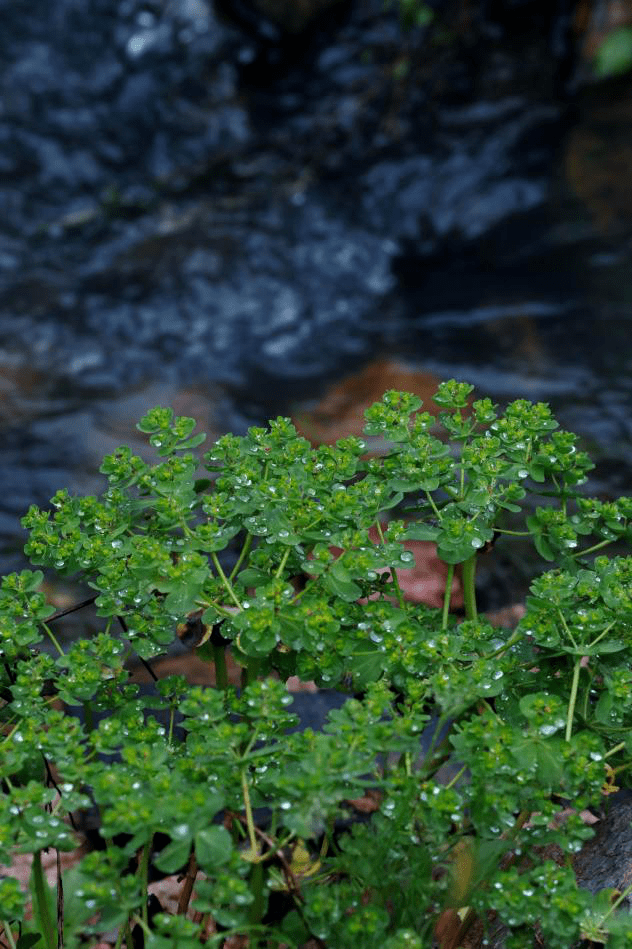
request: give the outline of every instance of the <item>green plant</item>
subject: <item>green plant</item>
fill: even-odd
[[[247,935],[251,947],[325,946],[331,949],[458,947],[473,921],[497,913],[508,928],[507,949],[532,945],[534,929],[548,949],[565,949],[582,937],[627,946],[632,925],[614,911],[609,892],[596,898],[577,887],[570,860],[591,833],[577,814],[630,772],[632,695],[628,652],[632,637],[632,558],[600,553],[611,542],[630,543],[632,502],[585,499],[578,490],[592,465],[572,434],[560,430],[546,405],[516,400],[501,415],[488,398],[470,403],[471,385],[449,381],[438,388],[439,425],[414,395],[390,391],[366,412],[366,432],[390,443],[388,454],[372,459],[358,437],[313,449],[283,417],[242,437],[224,435],[198,463],[194,421],[157,407],[139,423],[161,460],[149,465],[123,446],[102,463],[110,485],[99,498],[56,493],[49,512],[32,507],[22,522],[31,533],[25,549],[32,563],[82,580],[92,588],[103,630],[62,650],[54,631],[55,614],[40,591],[42,571],[8,575],[0,586],[0,780],[0,860],[8,863],[15,853],[33,853],[33,919],[15,879],[0,879],[0,918],[9,947],[76,945],[114,929],[118,947],[137,945],[140,932],[148,949],[224,944],[230,935]],[[494,628],[476,612],[476,557],[494,537],[529,536],[551,568],[533,583],[525,617],[515,631]],[[196,610],[205,628],[197,653],[215,666],[218,688],[191,687],[178,675],[162,679],[149,699],[130,683],[127,664],[134,652],[147,664],[171,645],[178,623]],[[78,842],[68,819],[93,805],[99,810],[101,844],[71,870],[72,907],[53,901],[42,872],[41,852],[72,850]],[[449,568],[443,609],[406,602],[399,579],[415,560],[405,541],[432,540]],[[284,682],[293,674],[351,694],[321,732],[288,730],[296,721]],[[154,914],[147,900],[148,879],[154,871],[184,873],[177,915]],[[455,569],[460,568],[466,608],[463,621],[449,614]],[[349,802],[371,792],[377,812],[360,821]],[[242,667],[242,690],[228,684],[226,649]],[[545,856],[551,843],[566,855],[560,866]],[[557,818],[567,800],[576,810],[562,822]]]
[[[594,73],[597,78],[603,79],[628,73],[632,65],[632,26],[623,26],[614,30],[606,36],[599,46],[594,57]]]
[[[434,10],[423,0],[397,0],[399,11],[400,20],[404,29],[409,30],[416,27],[424,27],[429,25],[434,19]],[[384,0],[384,8],[389,9],[393,4],[394,0]]]

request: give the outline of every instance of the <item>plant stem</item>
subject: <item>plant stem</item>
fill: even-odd
[[[83,701],[83,707],[86,729],[89,734],[94,731],[94,721],[92,703],[89,701]]]
[[[449,789],[453,787],[467,770],[467,765],[463,765],[453,778],[445,785],[446,789]]]
[[[191,853],[183,887],[178,900],[177,915],[185,915],[187,911],[192,894],[195,881],[198,871],[198,865],[194,853]]]
[[[211,551],[211,559],[216,569],[229,596],[240,610],[242,609],[242,605],[237,597],[231,584],[225,574],[222,568],[216,553]]]
[[[448,617],[454,576],[455,568],[455,564],[448,564],[448,572],[446,580],[442,616],[442,630],[446,630],[448,625]]]
[[[399,582],[398,576],[395,568],[390,567],[390,572],[399,606],[400,608],[404,608],[404,597]],[[383,546],[386,543],[379,519],[376,519],[375,523],[377,532]]]
[[[274,577],[280,578],[291,551],[291,549],[288,545],[282,557]]]
[[[36,898],[37,909],[43,937],[46,949],[57,949],[57,944],[55,928],[50,913],[50,909],[48,901],[48,889],[43,871],[41,857],[41,850],[37,850],[33,855],[32,871],[34,894]]]
[[[262,863],[257,862],[252,865],[250,880],[250,889],[254,898],[249,910],[249,921],[253,924],[260,923],[263,917],[265,909],[264,902],[264,869]],[[258,939],[256,945],[260,944]]]
[[[621,742],[604,754],[604,760],[616,753],[624,749],[625,747],[625,742]]]
[[[243,794],[247,828],[248,832],[253,860],[257,857],[258,853],[253,816],[248,784],[247,781],[246,772],[242,770],[241,774],[242,792]]]
[[[574,668],[568,710],[565,736],[565,740],[568,742],[571,740],[573,719],[577,697],[579,679],[581,668],[581,656],[575,663]]]
[[[221,645],[216,645],[212,644],[213,658],[216,676],[216,687],[224,691],[228,688],[228,677],[226,661],[226,647]]]
[[[249,553],[252,545],[253,535],[248,534],[244,542],[240,555],[229,576],[229,580],[231,583],[238,572]]]
[[[121,949],[122,944],[126,931],[129,926],[129,918],[125,926],[121,925],[119,927],[114,949]],[[128,945],[130,945],[132,941],[128,941]]]
[[[605,636],[607,635],[614,626],[616,621],[613,621],[590,643],[588,648],[591,649]]]
[[[16,949],[16,944],[8,922],[5,921],[3,924],[4,930],[8,944],[9,944],[10,949]]]
[[[496,533],[511,536],[520,536],[527,537],[531,536],[531,531],[519,531],[501,528],[497,527],[493,527]]]
[[[139,866],[139,875],[141,886],[142,914],[143,928],[148,932],[148,894],[147,890],[148,882],[148,873],[151,839],[143,846]]]
[[[621,903],[632,891],[632,884],[629,884],[619,895],[602,918],[601,922],[603,923],[618,907]]]
[[[63,650],[55,636],[52,631],[49,627],[47,623],[42,623],[43,626],[49,638],[59,655],[63,657],[64,653]]]
[[[573,559],[587,555],[599,550],[613,542],[612,540],[604,540],[597,543],[590,547],[580,551],[578,551],[570,555],[570,558]]]
[[[241,674],[241,682],[242,688],[246,688],[251,683],[257,679],[260,667],[260,659],[251,657],[246,657],[244,666],[242,667]]]
[[[441,521],[441,514],[434,501],[430,492],[426,490],[425,493],[428,501],[438,521]]]
[[[484,656],[483,658],[487,661],[495,658],[504,652],[520,639],[521,635],[518,631],[514,631],[508,640],[490,654]]]
[[[476,560],[477,556],[476,553],[462,563],[462,577],[464,596],[465,614],[467,620],[477,621],[476,591],[475,586]]]

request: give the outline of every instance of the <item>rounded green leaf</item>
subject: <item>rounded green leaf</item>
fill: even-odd
[[[214,825],[197,832],[195,836],[195,851],[197,860],[202,870],[208,873],[214,872],[217,867],[225,865],[230,860],[233,847],[233,841],[227,829],[221,825]]]

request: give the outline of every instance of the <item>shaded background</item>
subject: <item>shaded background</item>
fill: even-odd
[[[631,375],[632,84],[627,76],[596,82],[590,60],[605,35],[632,16],[625,3],[608,0],[460,0],[435,4],[432,22],[403,30],[398,5],[377,0],[0,0],[0,83],[0,430],[0,570],[24,567],[19,519],[31,502],[44,506],[55,491],[98,492],[102,454],[136,438],[134,423],[153,404],[173,404],[178,413],[196,416],[211,436],[291,413],[313,439],[332,439],[360,426],[361,410],[390,386],[431,394],[438,377],[466,379],[501,403],[519,397],[549,401],[564,425],[578,431],[599,464],[587,489],[606,498],[629,492],[632,481]]]

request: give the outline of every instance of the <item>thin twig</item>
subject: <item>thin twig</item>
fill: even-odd
[[[63,882],[61,872],[61,867],[60,852],[57,848],[56,853],[57,903],[56,907],[57,911],[57,941],[58,949],[63,949],[64,941],[64,897]]]
[[[154,681],[154,682],[158,682],[158,677],[153,670],[147,661],[141,656],[137,654],[139,659],[141,663]],[[117,618],[120,625],[123,631],[127,635],[128,633],[128,627],[124,618],[120,614]]]
[[[177,911],[177,915],[185,915],[191,898],[195,881],[199,869],[194,852],[192,853],[189,862],[184,880],[184,884],[179,897]]]
[[[72,606],[59,611],[47,618],[46,622],[49,623],[65,616],[73,613],[87,606],[92,604],[96,601],[98,594],[93,596]]]

